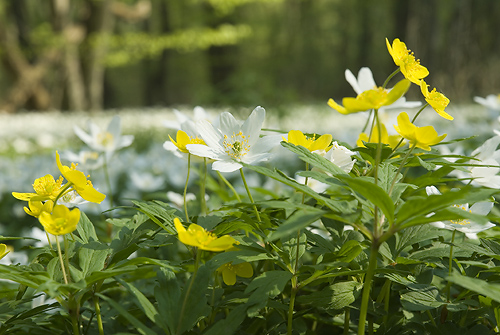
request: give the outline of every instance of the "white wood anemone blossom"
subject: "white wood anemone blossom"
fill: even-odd
[[[88,122],[89,130],[89,134],[77,126],[74,126],[74,131],[77,136],[92,149],[96,151],[105,153],[108,160],[114,152],[122,148],[130,146],[134,139],[134,135],[121,135],[121,120],[119,116],[115,115],[108,125],[106,130],[101,130],[100,127],[91,121]]]
[[[483,231],[491,228],[496,225],[489,222],[484,224],[471,221],[467,219],[460,219],[462,220],[444,221],[439,221],[433,222],[430,224],[438,228],[442,228],[450,230],[456,230],[465,233],[468,238],[477,239],[476,234]],[[491,210],[494,204],[491,202],[477,202],[469,208],[469,204],[455,205],[454,207],[460,208],[471,213],[481,215],[487,215]],[[441,194],[438,189],[434,186],[427,186],[426,191],[427,195],[439,195]]]
[[[243,122],[236,120],[231,113],[225,112],[220,115],[220,124],[218,128],[206,120],[201,120],[196,123],[197,129],[200,135],[203,139],[206,145],[194,144],[188,144],[186,147],[192,155],[213,159],[212,169],[221,172],[232,172],[242,168],[242,163],[250,164],[252,165],[269,159],[271,155],[269,151],[281,141],[281,136],[268,136],[260,137],[261,130],[265,117],[265,109],[259,106],[255,108],[249,117]]]

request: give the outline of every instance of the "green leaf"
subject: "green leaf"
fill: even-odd
[[[355,240],[350,240],[348,241],[342,245],[341,249],[336,253],[336,257],[338,257],[338,261],[340,261],[348,263],[355,259],[362,251],[362,248],[359,242]]]
[[[274,231],[269,234],[266,241],[274,241],[281,238],[286,238],[300,230],[308,226],[312,223],[318,220],[322,215],[326,213],[325,211],[312,207],[308,207],[310,208],[300,210],[295,212]]]
[[[459,273],[455,271],[444,279],[450,282],[463,287],[466,289],[488,297],[497,302],[500,302],[500,284],[496,283],[490,283],[481,279],[464,276]]]
[[[250,307],[246,313],[250,316],[255,315],[257,311],[266,306],[268,299],[273,298],[282,292],[288,281],[292,278],[292,273],[285,271],[267,271],[252,280],[245,290],[244,294],[251,294],[246,304]]]
[[[314,305],[315,307],[319,307],[337,310],[342,309],[355,301],[358,296],[363,285],[361,283],[353,281],[348,281],[344,282],[341,282],[328,286],[320,291],[313,292],[302,296],[297,297],[297,302]]]
[[[110,252],[110,251],[107,245],[96,241],[91,243],[81,246],[78,251],[79,265],[82,271],[82,275],[85,277],[95,271],[99,271],[103,269],[107,258]]]
[[[155,287],[154,291],[156,300],[158,304],[158,310],[168,329],[170,334],[174,334],[177,330],[180,310],[179,307],[182,303],[181,299],[181,289],[175,275],[172,271],[165,269],[159,269],[157,273],[158,286]]]
[[[84,244],[89,243],[89,241],[97,241],[98,239],[97,235],[95,231],[94,226],[92,223],[85,214],[84,212],[81,212],[81,214],[79,222],[77,226],[77,231],[81,240]]]
[[[247,306],[245,305],[239,305],[230,311],[226,318],[221,320],[215,323],[209,330],[202,334],[207,335],[216,335],[225,334],[223,335],[235,334],[239,327],[240,327],[246,316]]]
[[[147,215],[150,219],[169,233],[172,234],[176,234],[176,230],[173,226],[173,219],[177,216],[173,214],[178,210],[171,207],[166,204],[159,201],[154,201],[144,202],[132,200],[132,203],[137,206],[139,211]]]
[[[327,159],[320,155],[315,153],[310,152],[308,149],[302,146],[297,146],[291,143],[286,142],[282,140],[281,145],[284,147],[297,154],[300,159],[316,167],[321,169],[330,174],[335,175],[341,174],[342,175],[347,174],[342,169]]]
[[[365,198],[381,209],[390,224],[394,221],[394,204],[392,200],[389,196],[380,186],[376,185],[371,181],[360,177],[355,178],[347,175],[343,175],[341,176],[337,176],[340,180],[346,183],[354,192],[358,193]]]
[[[446,303],[440,298],[439,291],[436,287],[426,285],[418,290],[417,290],[402,294],[400,300],[402,305],[406,310],[413,311],[424,311],[428,310],[435,309],[441,306]]]
[[[146,297],[146,296],[130,283],[118,278],[115,279],[130,292],[135,298],[136,304],[153,323],[155,323],[164,329],[168,329],[167,328],[155,307]]]
[[[245,164],[243,163],[244,166],[249,169],[269,177],[295,189],[315,199],[321,204],[325,205],[333,211],[339,213],[352,212],[356,211],[347,202],[343,201],[334,201],[313,191],[310,187],[301,184],[287,176],[279,170],[274,169],[274,171],[264,167]]]
[[[121,304],[116,302],[110,298],[100,293],[96,293],[96,295],[100,297],[100,298],[108,303],[134,326],[136,330],[142,334],[147,335],[155,335],[156,333],[145,325],[139,320],[130,313],[124,308],[123,308]]]

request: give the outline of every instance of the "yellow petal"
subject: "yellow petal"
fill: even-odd
[[[202,248],[204,250],[217,252],[224,251],[229,249],[235,244],[239,244],[234,238],[228,235],[224,235],[210,242]]]
[[[299,145],[303,146],[307,148],[308,146],[307,140],[306,137],[301,131],[297,130],[290,130],[288,134],[288,142],[293,144],[297,146]]]
[[[225,284],[231,286],[235,284],[236,282],[236,276],[235,272],[233,272],[231,268],[225,265],[222,271],[223,280]]]
[[[349,114],[349,112],[343,107],[338,104],[332,99],[330,98],[328,101],[328,105],[332,108],[336,110],[342,114]]]
[[[253,276],[253,268],[250,263],[246,262],[244,263],[242,263],[234,265],[233,264],[233,268],[235,269],[236,276],[237,275],[244,278],[249,278]]]
[[[356,112],[366,111],[377,107],[373,104],[369,102],[365,101],[355,98],[349,97],[345,97],[347,98],[343,98],[343,105],[347,112],[343,114],[357,113]]]
[[[389,105],[393,103],[404,95],[408,90],[411,85],[410,81],[406,79],[402,79],[404,80],[399,81],[390,91],[387,96],[387,100],[384,104],[385,106]]]
[[[309,147],[309,151],[322,150],[326,150],[327,147],[330,146],[330,145],[332,141],[332,135],[328,134],[324,134],[314,141]]]

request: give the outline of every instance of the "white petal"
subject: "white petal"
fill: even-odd
[[[121,120],[119,116],[117,115],[115,115],[112,119],[108,125],[107,130],[113,137],[115,140],[119,138],[121,134]]]
[[[428,186],[427,185],[426,190],[427,195],[439,195],[441,194],[438,189],[434,186]]]
[[[199,132],[197,128],[196,123],[191,120],[186,120],[188,121],[183,122],[180,127],[180,130],[184,131],[188,136],[193,137],[199,136]]]
[[[359,70],[358,75],[358,84],[362,92],[372,89],[376,87],[376,84],[373,77],[372,71],[367,67],[363,67]]]
[[[164,149],[173,153],[176,157],[180,158],[184,158],[183,152],[182,154],[175,145],[175,144],[170,141],[166,141],[165,143],[164,141],[163,147]]]
[[[259,138],[260,133],[263,123],[265,119],[265,109],[259,106],[253,110],[251,114],[243,124],[241,128],[244,135],[248,136],[249,141],[249,145],[252,146],[256,143]]]
[[[221,144],[222,140],[222,133],[206,120],[201,120],[196,123],[196,127],[198,132],[203,139],[206,144],[210,147],[217,150],[223,151],[223,148]]]
[[[256,164],[256,163],[264,161],[270,158],[272,154],[268,153],[260,153],[262,154],[248,155],[244,156],[241,160],[243,162],[252,165]]]
[[[283,140],[282,135],[267,135],[269,136],[260,137],[257,141],[250,149],[249,155],[253,155],[268,152],[272,149],[280,144],[282,140]]]
[[[491,158],[492,155],[500,143],[500,136],[494,136],[486,141],[478,148],[474,150],[471,154],[473,157],[477,155],[477,159],[483,160]]]
[[[478,202],[471,206],[470,211],[475,214],[483,215],[487,215],[491,210],[492,209],[494,204],[491,202]]]
[[[363,92],[359,86],[357,80],[353,74],[349,69],[346,69],[345,72],[345,77],[347,82],[351,85],[354,90],[358,95]]]
[[[220,160],[222,161],[215,161],[212,165],[212,169],[221,172],[233,172],[243,167],[242,166],[242,165],[236,162],[232,161],[227,161]]]
[[[86,144],[91,148],[94,143],[94,139],[87,133],[77,126],[74,126],[73,129],[76,135]]]
[[[199,106],[196,106],[194,109],[194,119],[195,121],[202,120],[209,120],[209,116],[208,114],[203,107]]]
[[[224,134],[228,135],[232,135],[233,133],[237,133],[240,131],[240,127],[241,123],[237,120],[234,117],[231,113],[227,112],[223,112],[220,116],[220,131]]]
[[[210,147],[202,144],[188,144],[187,146],[186,144],[186,149],[193,155],[200,157],[205,157],[217,160],[219,160],[227,158],[227,155],[222,155],[221,152],[217,151]]]
[[[116,146],[116,149],[118,149],[130,146],[133,143],[134,137],[133,135],[124,135],[119,138],[119,141]]]

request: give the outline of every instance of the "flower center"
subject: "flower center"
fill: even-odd
[[[42,196],[47,195],[57,194],[57,193],[61,187],[63,180],[61,176],[56,182],[54,179],[51,175],[47,175],[47,176],[42,177],[35,180],[33,186],[34,189],[37,194]]]
[[[188,229],[189,233],[202,245],[206,246],[207,245],[214,240],[217,239],[216,235],[213,234],[213,233],[205,231],[203,231],[195,230],[197,231],[189,230],[189,227]]]
[[[374,106],[375,110],[382,106],[387,100],[388,92],[389,91],[381,87],[376,87],[376,88],[362,92],[357,98],[360,100],[364,101]]]
[[[466,225],[471,223],[470,220],[464,219],[460,219],[458,220],[450,220],[453,224]],[[454,205],[455,208],[459,208],[470,213],[471,213],[471,210],[467,210],[469,209],[464,205]]]
[[[224,135],[223,145],[227,154],[234,159],[238,160],[247,154],[250,148],[249,141],[249,136],[244,135],[241,131],[237,133],[234,133],[230,136]]]
[[[105,147],[109,147],[113,145],[114,140],[114,136],[111,133],[107,132],[102,132],[97,135],[97,142],[103,146]]]

